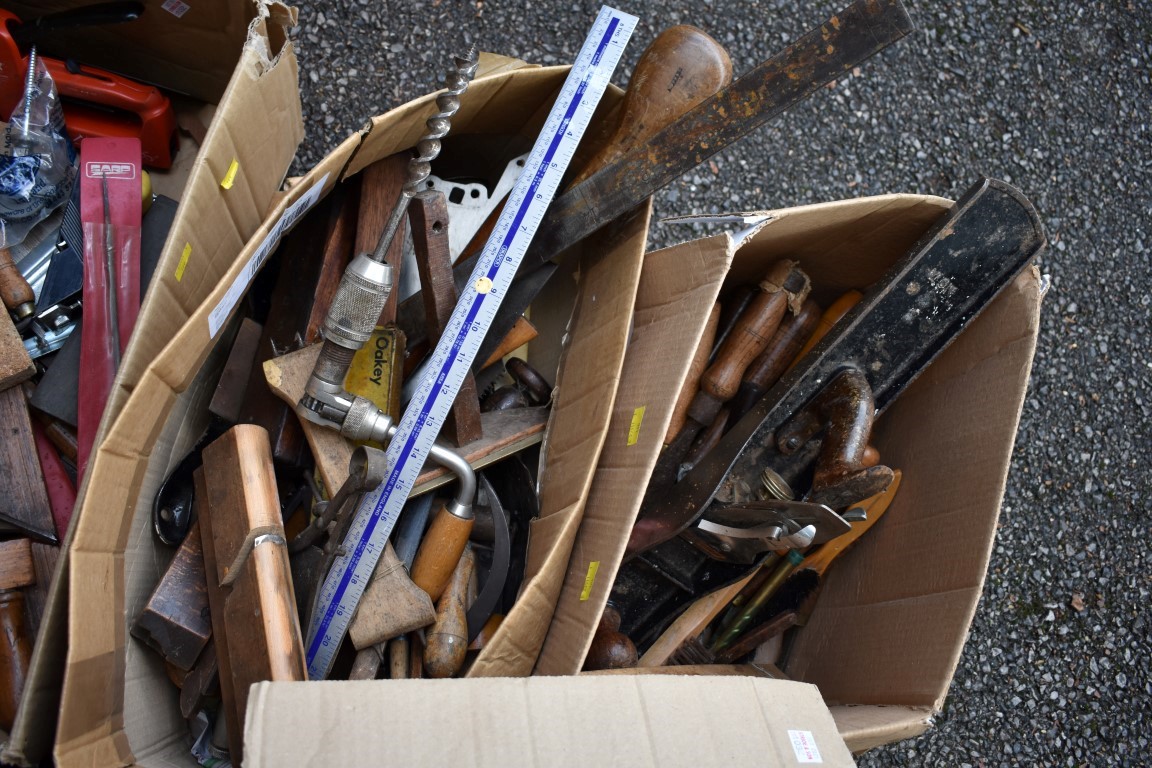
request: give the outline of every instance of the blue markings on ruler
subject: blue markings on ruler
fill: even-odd
[[[504,272],[510,282],[541,217],[528,230],[522,227],[533,205],[550,203],[555,188],[546,195],[539,190],[550,178],[557,187],[568,161],[553,163],[565,139],[579,140],[579,136],[571,133],[571,126],[581,109],[593,110],[619,57],[612,61],[607,73],[599,71],[614,37],[620,35],[622,48],[635,24],[635,18],[604,6],[596,24],[609,14],[609,22],[589,58],[583,50],[575,65],[584,68],[558,124],[552,128],[542,159],[536,162],[534,150],[527,163],[539,163],[493,256],[486,249],[472,279],[473,300],[459,322],[460,305],[448,323],[459,330],[444,351],[445,339],[435,348],[432,359],[444,358],[430,386],[422,382],[395,435],[402,438],[402,445],[390,444],[388,454],[394,465],[364,523],[353,549],[338,557],[333,568],[344,569],[335,585],[330,588],[327,575],[320,596],[328,601],[324,610],[312,619],[312,636],[306,652],[310,679],[324,678],[352,617],[344,614],[355,607],[355,601],[346,601],[350,588],[361,583],[356,573],[369,550],[376,555],[370,564],[373,569],[391,528],[382,531],[382,542],[373,541],[381,521],[396,523],[385,515],[388,508],[402,506],[404,499],[391,503],[397,491],[407,496],[428,453],[435,434],[419,445],[426,427],[438,427],[447,412],[461,384],[447,384],[453,373],[469,369],[491,321],[477,322],[483,309],[491,305],[493,312],[498,308],[503,290],[495,281]],[[485,268],[483,258],[492,259],[484,276],[491,282],[490,290],[483,293],[475,290],[477,279]],[[584,103],[597,75],[604,78],[592,101]],[[590,110],[578,131],[581,135],[592,115]],[[517,243],[522,246],[519,256],[509,254]],[[416,410],[412,409],[422,392],[424,400]],[[361,527],[357,518],[348,536]],[[502,215],[497,225],[498,229],[507,217]],[[404,483],[404,476],[411,474],[410,482]],[[622,18],[629,23],[621,30]],[[561,99],[569,88],[566,82]],[[520,189],[513,189],[514,199]]]

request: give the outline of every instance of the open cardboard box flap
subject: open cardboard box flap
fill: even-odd
[[[117,726],[108,714],[120,708],[122,696],[123,663],[112,650],[124,643],[122,554],[128,534],[126,511],[135,505],[133,477],[124,468],[147,458],[149,443],[125,450],[124,433],[155,433],[164,422],[155,420],[156,402],[146,397],[156,373],[149,365],[214,288],[219,277],[258,228],[303,136],[295,54],[287,39],[286,27],[295,23],[295,11],[281,4],[245,1],[240,46],[212,50],[230,52],[227,86],[212,90],[221,101],[202,107],[212,121],[193,160],[180,160],[180,168],[157,175],[157,185],[181,201],[107,405],[72,524],[61,551],[19,715],[2,755],[5,761],[21,764],[35,763],[50,750],[58,711],[61,719],[59,737],[94,763],[123,761],[123,750],[105,739]],[[143,403],[114,429],[113,424],[133,395],[143,388]],[[169,79],[164,87],[179,87]]]
[[[573,765],[744,766],[792,766],[802,762],[842,767],[855,765],[816,689],[806,684],[750,677],[701,678],[678,676],[611,676],[566,678],[500,678],[477,680],[299,683],[263,683],[254,685],[245,729],[246,765],[283,768],[318,764],[360,766],[378,763],[382,755],[395,765],[541,766]]]
[[[1036,340],[1041,289],[1035,269],[1028,269],[987,308],[878,421],[873,437],[884,462],[903,471],[904,483],[885,519],[830,571],[819,604],[807,627],[798,633],[786,671],[791,678],[817,684],[853,749],[863,749],[921,733],[942,706],[982,588]],[[610,425],[551,626],[534,670],[537,675],[572,675],[580,669],[614,582],[627,540],[712,299],[734,286],[755,283],[775,259],[797,259],[814,280],[813,297],[824,307],[849,287],[862,289],[880,277],[952,204],[932,196],[885,195],[765,212],[763,224],[741,243],[715,236],[648,254],[638,294],[635,325]],[[694,270],[695,281],[684,281],[676,269]]]

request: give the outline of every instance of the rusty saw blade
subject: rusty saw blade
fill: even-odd
[[[519,270],[520,276],[540,268],[581,239],[635,208],[657,191],[878,52],[910,33],[915,27],[900,0],[858,0],[802,36],[797,41],[681,116],[652,138],[554,200]],[[507,296],[476,358],[483,362],[535,296],[522,293],[518,307]],[[423,305],[418,295],[400,305],[397,321],[412,345],[424,338]],[[475,257],[460,261],[453,270],[458,288],[462,291],[475,265]]]

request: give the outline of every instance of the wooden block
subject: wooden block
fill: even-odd
[[[0,391],[0,423],[3,431],[0,437],[0,476],[3,480],[3,491],[0,495],[0,520],[39,540],[51,543],[57,543],[54,523],[41,469],[25,396],[20,386]]]
[[[442,192],[425,192],[416,196],[410,205],[409,212],[425,310],[426,333],[430,339],[439,339],[454,309],[458,298],[453,277],[448,240],[448,212],[445,198]],[[483,435],[477,390],[473,375],[470,371],[465,376],[443,429],[443,438],[457,446],[462,446],[480,439]]]
[[[242,737],[249,685],[262,681],[303,681],[307,676],[301,635],[267,432],[256,425],[238,425],[203,449],[203,468],[197,472],[197,499],[213,632],[216,642],[221,678],[221,690],[227,720],[232,762],[242,763]]]
[[[8,590],[23,587],[36,582],[30,539],[21,538],[0,542],[0,590]]]
[[[8,389],[31,377],[35,372],[35,367],[8,312],[5,310],[0,312],[3,316],[0,320],[0,390]]]
[[[141,613],[131,627],[132,634],[158,652],[170,663],[182,670],[190,672],[211,636],[211,623],[199,522],[193,524]]]
[[[359,208],[355,237],[355,254],[374,252],[386,225],[399,199],[401,190],[407,178],[407,170],[412,154],[409,150],[378,160],[366,168],[359,175],[361,179]],[[402,219],[396,235],[385,254],[385,259],[393,268],[393,284],[398,286],[402,261],[405,220]],[[398,292],[393,290],[379,318],[379,325],[395,321],[398,298]]]
[[[480,469],[541,441],[548,414],[548,408],[522,408],[482,414],[484,438],[462,447],[460,453],[474,469]],[[332,429],[304,421],[302,425],[326,491],[333,495],[347,477],[349,459],[355,446]],[[280,398],[294,406],[303,394],[321,345],[311,345],[298,351],[267,361],[263,366],[268,385]],[[417,479],[412,495],[418,495],[451,482],[455,477],[447,470],[429,462]]]
[[[378,562],[349,627],[349,636],[357,650],[363,650],[403,634],[432,624],[436,617],[436,611],[428,594],[414,584],[394,550],[390,542]]]

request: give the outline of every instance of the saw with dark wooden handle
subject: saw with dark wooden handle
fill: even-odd
[[[608,164],[561,195],[552,204],[520,268],[520,276],[540,268],[573,244],[639,205],[652,194],[878,52],[910,33],[915,27],[900,0],[858,0],[740,78],[693,107],[655,133],[646,136]],[[402,303],[397,319],[412,345],[423,337],[423,320],[418,296]],[[515,314],[510,306],[513,296],[505,297],[503,311],[489,330],[487,344],[497,345],[535,294],[531,294]],[[460,260],[453,270],[458,287],[464,285],[472,273],[476,258]],[[628,88],[644,87],[634,81]]]

